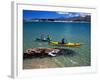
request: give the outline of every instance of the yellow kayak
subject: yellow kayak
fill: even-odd
[[[82,45],[79,43],[68,43],[62,44],[58,42],[52,42],[54,41],[50,42],[50,45],[56,46],[60,46],[71,47],[78,47]]]

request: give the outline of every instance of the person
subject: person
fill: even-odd
[[[44,34],[41,34],[41,40],[45,40]]]
[[[65,44],[65,40],[66,39],[62,38],[61,43],[64,44]]]
[[[50,44],[51,39],[50,35],[47,35],[47,39]]]

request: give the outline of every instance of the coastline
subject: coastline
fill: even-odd
[[[82,22],[78,21],[80,22],[76,21],[22,21],[25,23],[38,22],[36,23],[41,22],[41,23],[44,22],[50,22],[61,23],[59,22],[64,23],[92,23],[90,22]]]

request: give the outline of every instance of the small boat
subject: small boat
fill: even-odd
[[[44,42],[48,42],[48,40],[47,39],[41,40],[43,39],[36,38],[35,41]]]
[[[82,45],[79,43],[67,43],[63,44],[60,42],[56,42],[52,41],[48,44],[54,46],[58,46],[71,47],[78,47]]]

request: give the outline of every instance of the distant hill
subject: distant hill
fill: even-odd
[[[83,17],[82,16],[76,17],[66,18],[62,17],[58,18],[51,19],[53,18],[49,19],[42,19],[44,18],[40,19],[36,19],[38,18],[32,19],[23,19],[24,22],[58,22],[56,21],[60,22],[64,22],[62,21],[67,22],[91,22],[91,16],[89,15],[87,15]]]
[[[87,22],[91,22],[91,16],[88,15],[84,17],[79,17],[69,18],[69,20],[74,21],[82,21]]]

